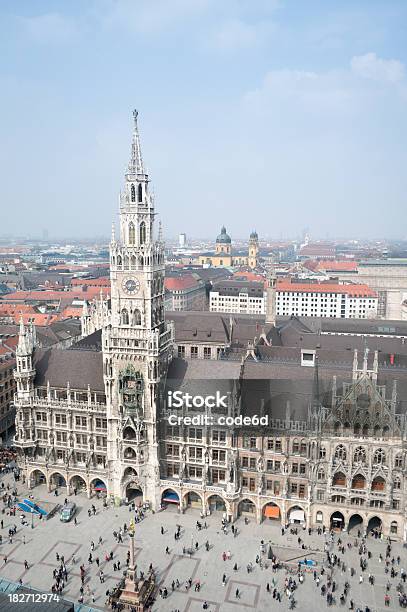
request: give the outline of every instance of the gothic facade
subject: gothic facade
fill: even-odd
[[[398,337],[384,338],[381,331],[366,337],[358,333],[355,320],[346,335],[322,335],[296,318],[275,322],[275,278],[271,275],[267,283],[268,307],[266,317],[240,316],[226,317],[212,313],[164,313],[164,247],[160,231],[156,232],[154,201],[143,162],[135,113],[130,161],[120,197],[120,237],[113,230],[110,247],[111,297],[85,307],[83,319],[83,339],[67,350],[38,349],[34,331],[21,326],[16,359],[16,445],[19,451],[19,463],[32,487],[42,482],[50,488],[83,489],[90,496],[101,489],[117,501],[138,496],[157,510],[162,504],[174,504],[182,513],[192,506],[203,512],[222,511],[230,521],[244,514],[260,522],[270,521],[343,528],[380,526],[385,534],[404,539],[406,531],[406,441],[407,347]],[[169,390],[206,395],[221,389],[228,398],[227,407],[210,412],[215,424],[185,424],[186,409],[174,410],[168,403]],[[225,425],[225,417],[267,416],[267,426],[246,429],[234,423]],[[182,417],[174,423],[170,416]]]

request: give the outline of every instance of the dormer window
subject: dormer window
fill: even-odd
[[[301,352],[301,364],[302,366],[311,367],[315,366],[315,350],[306,350],[302,349]]]

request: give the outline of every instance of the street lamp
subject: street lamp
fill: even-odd
[[[34,527],[34,523],[33,519],[34,515],[34,510],[35,509],[31,508],[31,526],[32,530]]]

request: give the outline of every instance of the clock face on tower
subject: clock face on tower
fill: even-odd
[[[140,282],[138,279],[129,278],[123,280],[122,287],[126,294],[135,294],[139,291],[140,287]]]

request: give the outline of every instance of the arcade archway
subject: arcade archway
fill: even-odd
[[[299,506],[292,506],[294,507],[290,508],[287,515],[289,523],[300,524],[304,524],[305,522],[305,513],[303,509]]]
[[[60,487],[66,487],[66,481],[65,477],[59,472],[55,472],[49,476],[49,486],[51,491],[59,488]]]
[[[139,483],[131,481],[125,486],[125,497],[128,502],[134,502],[138,506],[143,500],[143,492]]]
[[[263,506],[262,517],[262,521],[266,520],[278,523],[282,522],[281,521],[281,514],[279,506],[273,502],[270,502]]]
[[[238,516],[244,516],[248,517],[255,518],[256,514],[256,507],[253,501],[252,501],[248,499],[243,499],[245,500],[240,501],[238,505]]]
[[[86,482],[82,476],[78,475],[74,475],[70,480],[70,485],[72,489],[73,490],[77,492],[75,493],[81,493],[86,492],[87,488]]]
[[[356,530],[362,530],[363,526],[363,518],[358,514],[354,514],[349,518],[348,525],[348,530],[349,534],[352,530],[358,531]]]
[[[30,488],[31,488],[38,485],[42,485],[47,483],[46,475],[40,470],[36,469],[31,472],[30,477]]]
[[[161,500],[161,505],[166,508],[171,508],[179,509],[180,501],[179,495],[178,494],[175,490],[171,489],[167,489],[162,493]]]
[[[331,515],[330,520],[330,528],[333,529],[340,530],[344,529],[345,523],[344,515],[341,512],[337,511]]]
[[[107,487],[104,481],[98,478],[94,478],[90,483],[90,490],[91,496],[96,495],[97,497],[104,496],[107,494]]]
[[[382,521],[379,517],[375,516],[374,516],[369,519],[367,527],[367,533],[371,535],[375,535],[381,533],[382,531]]]
[[[203,504],[201,496],[197,493],[193,491],[189,491],[184,497],[184,501],[185,507],[186,508],[196,509],[202,511],[203,509]]]
[[[210,496],[207,501],[208,501],[208,506],[211,513],[214,512],[218,511],[222,512],[226,512],[226,504],[224,500],[218,495],[215,494]]]

